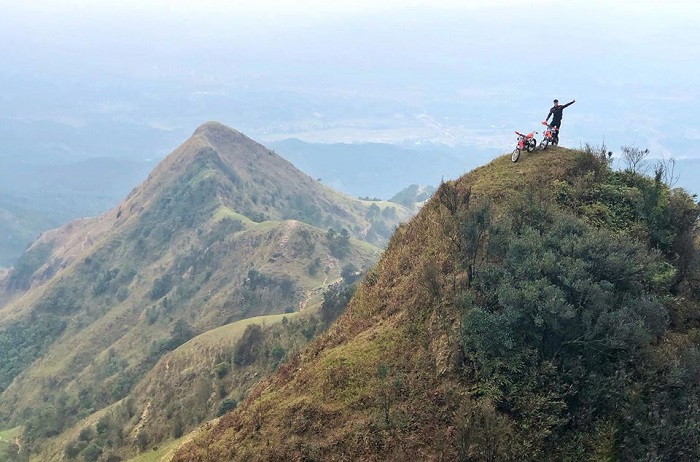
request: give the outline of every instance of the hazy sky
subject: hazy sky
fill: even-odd
[[[358,0],[350,1],[189,1],[155,0],[98,1],[58,0],[0,1],[0,51],[2,58],[0,118],[15,120],[49,118],[74,127],[88,126],[92,115],[109,115],[116,121],[129,120],[156,128],[191,131],[196,124],[212,118],[268,139],[292,136],[325,141],[397,140],[411,130],[424,136],[418,127],[450,134],[448,138],[505,147],[511,143],[512,128],[527,129],[544,117],[553,97],[565,101],[576,97],[578,103],[564,117],[573,144],[593,138],[626,142],[636,139],[666,154],[679,149],[674,143],[685,142],[681,155],[690,155],[688,146],[700,137],[694,115],[700,93],[700,7],[696,1],[633,1],[547,0],[523,1]],[[476,139],[468,130],[496,129]]]
[[[105,54],[104,58],[124,58],[127,50],[133,59],[155,50],[176,57],[192,50],[228,49],[232,51],[254,50],[266,57],[284,59],[284,53],[295,47],[323,40],[327,46],[325,60],[334,61],[334,45],[357,45],[356,52],[368,52],[371,46],[384,50],[388,45],[404,45],[410,55],[411,47],[452,50],[454,59],[468,59],[472,49],[459,49],[456,45],[474,45],[478,48],[493,46],[500,52],[528,53],[538,63],[546,62],[543,55],[550,44],[560,53],[607,53],[624,50],[630,57],[620,56],[622,61],[639,57],[662,59],[684,55],[690,60],[698,57],[700,8],[697,1],[584,1],[580,0],[498,1],[386,1],[296,1],[276,0],[240,1],[128,0],[122,1],[30,0],[23,2],[2,2],[0,38],[3,50],[20,62],[36,53],[83,57],[86,61],[97,58],[98,51]],[[365,43],[364,36],[378,41]],[[297,56],[304,56],[303,50],[297,50]]]

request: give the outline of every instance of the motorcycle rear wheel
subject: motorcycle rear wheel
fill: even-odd
[[[528,144],[527,146],[527,150],[530,154],[531,153],[536,149],[537,145],[537,142],[533,137]]]

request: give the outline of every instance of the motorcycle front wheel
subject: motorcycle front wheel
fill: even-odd
[[[539,146],[540,151],[541,150],[545,150],[546,149],[548,145],[548,141],[546,140],[542,140]]]
[[[513,163],[517,162],[517,161],[519,158],[520,154],[520,150],[519,148],[515,148],[512,153],[511,155],[511,159]]]

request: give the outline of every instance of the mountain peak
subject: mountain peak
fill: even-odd
[[[213,121],[208,121],[199,126],[193,133],[192,137],[202,137],[209,141],[211,144],[228,143],[236,143],[247,140],[248,141],[254,141],[242,134],[242,133],[219,122]]]

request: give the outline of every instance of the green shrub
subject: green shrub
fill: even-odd
[[[238,366],[244,366],[249,365],[256,361],[261,351],[263,336],[263,331],[260,325],[254,324],[250,324],[246,328],[241,337],[237,342],[234,348],[234,363]]]
[[[221,362],[215,365],[215,373],[220,379],[226,376],[228,372],[229,368],[229,366],[227,362]]]
[[[83,458],[87,462],[94,462],[98,460],[102,454],[102,448],[92,441],[81,453]]]
[[[234,399],[224,399],[217,409],[217,414],[216,412],[217,417],[219,417],[223,415],[229,411],[235,409],[237,406],[238,402]]]

